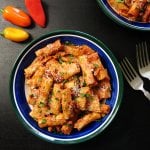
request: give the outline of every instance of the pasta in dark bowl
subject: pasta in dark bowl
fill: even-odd
[[[103,10],[105,14],[111,18],[112,20],[125,27],[127,27],[133,29],[144,31],[149,31],[150,29],[150,5],[148,0],[97,0],[98,3]]]
[[[112,53],[102,42],[91,36],[85,33],[77,31],[64,30],[62,31],[55,31],[40,37],[29,44],[19,56],[14,65],[11,76],[10,87],[11,100],[18,116],[27,129],[37,136],[49,142],[64,144],[70,144],[82,142],[90,139],[101,133],[111,122],[115,116],[117,112],[121,102],[123,91],[123,83],[120,68],[116,59]]]

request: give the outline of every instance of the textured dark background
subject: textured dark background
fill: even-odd
[[[115,118],[102,134],[89,141],[79,144],[66,146],[49,143],[39,139],[27,131],[22,125],[16,116],[16,115],[10,102],[9,93],[9,78],[12,67],[18,55],[22,50],[31,40],[51,31],[61,29],[70,29],[83,31],[94,36],[102,41],[114,54],[118,60],[120,62],[124,55],[128,57],[136,68],[135,53],[135,45],[139,42],[145,41],[149,42],[150,36],[150,32],[143,32],[135,31],[121,27],[107,18],[103,13],[95,0],[43,0],[43,4],[46,12],[47,20],[47,24],[46,28],[41,28],[33,23],[32,27],[24,29],[32,35],[32,39],[24,43],[15,43],[0,37],[0,108],[0,150],[38,150],[42,149],[47,150],[58,150],[69,149],[73,150],[78,149],[86,149],[90,147],[95,149],[108,150],[144,149],[145,148],[149,149],[150,138],[150,102],[145,98],[141,92],[136,92],[130,88],[126,81],[124,83],[124,94],[121,106]],[[0,7],[3,8],[8,5],[13,5],[27,11],[24,4],[24,0],[1,0]],[[6,21],[0,15],[0,30],[2,30],[8,26],[15,26]],[[146,80],[146,88],[149,89],[150,82]]]

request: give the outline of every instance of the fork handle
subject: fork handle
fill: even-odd
[[[149,101],[150,99],[150,93],[144,89],[142,89],[143,92],[145,96]]]

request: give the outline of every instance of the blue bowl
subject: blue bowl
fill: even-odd
[[[116,59],[112,53],[102,42],[91,36],[85,33],[77,31],[67,30],[61,31],[55,31],[48,34],[42,36],[30,43],[22,52],[17,59],[13,67],[10,79],[10,90],[11,100],[18,116],[21,121],[29,131],[39,137],[47,141],[54,143],[64,144],[68,144],[79,143],[85,141],[94,137],[102,132],[111,122],[115,116],[117,112],[121,102],[123,90],[123,84],[122,75],[118,63]],[[54,41],[59,38],[63,42],[68,41],[77,45],[85,44],[89,46],[93,49],[98,52],[98,53],[102,59],[104,65],[108,70],[111,80],[112,91],[112,95],[110,99],[108,99],[106,103],[110,105],[111,109],[111,112],[99,121],[95,121],[82,130],[80,131],[75,131],[68,135],[59,134],[55,133],[51,133],[44,129],[39,128],[36,122],[29,116],[30,108],[26,100],[25,91],[25,84],[24,69],[32,62],[35,57],[35,51],[45,46],[49,43]]]
[[[115,12],[112,8],[108,3],[107,0],[97,0],[98,3],[100,7],[108,17],[112,19],[112,20],[120,25],[131,29],[143,31],[150,31],[150,23],[144,23],[140,22],[132,21],[129,20],[124,17],[123,17]]]

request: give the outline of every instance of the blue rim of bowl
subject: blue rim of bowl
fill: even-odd
[[[9,88],[10,92],[10,96],[13,107],[19,119],[28,130],[35,135],[40,138],[48,142],[50,142],[58,144],[74,144],[86,141],[94,137],[100,133],[108,126],[115,116],[118,110],[121,103],[123,92],[123,79],[119,64],[118,64],[117,60],[113,54],[101,41],[90,35],[86,33],[80,31],[70,30],[57,30],[44,35],[34,40],[28,45],[25,47],[16,60],[13,66],[13,68],[10,77],[10,84]],[[92,42],[98,46],[98,47],[102,48],[109,58],[111,57],[113,65],[116,70],[114,70],[118,73],[117,77],[118,83],[118,91],[116,105],[111,113],[112,113],[105,121],[105,122],[100,130],[98,130],[98,129],[93,132],[88,134],[88,136],[86,135],[79,138],[72,139],[68,140],[69,139],[56,138],[50,137],[41,133],[30,125],[28,123],[25,119],[23,115],[18,111],[18,107],[16,101],[15,103],[15,98],[13,93],[14,79],[15,73],[17,68],[20,61],[24,55],[33,45],[42,40],[49,37],[56,36],[58,35],[67,35],[78,36],[81,38],[83,38]]]
[[[127,19],[126,18],[121,16],[114,11],[108,3],[107,0],[96,0],[98,3],[100,7],[107,16],[115,22],[120,25],[123,25],[125,27],[136,30],[145,31],[150,31],[150,23],[146,23],[131,21]]]

